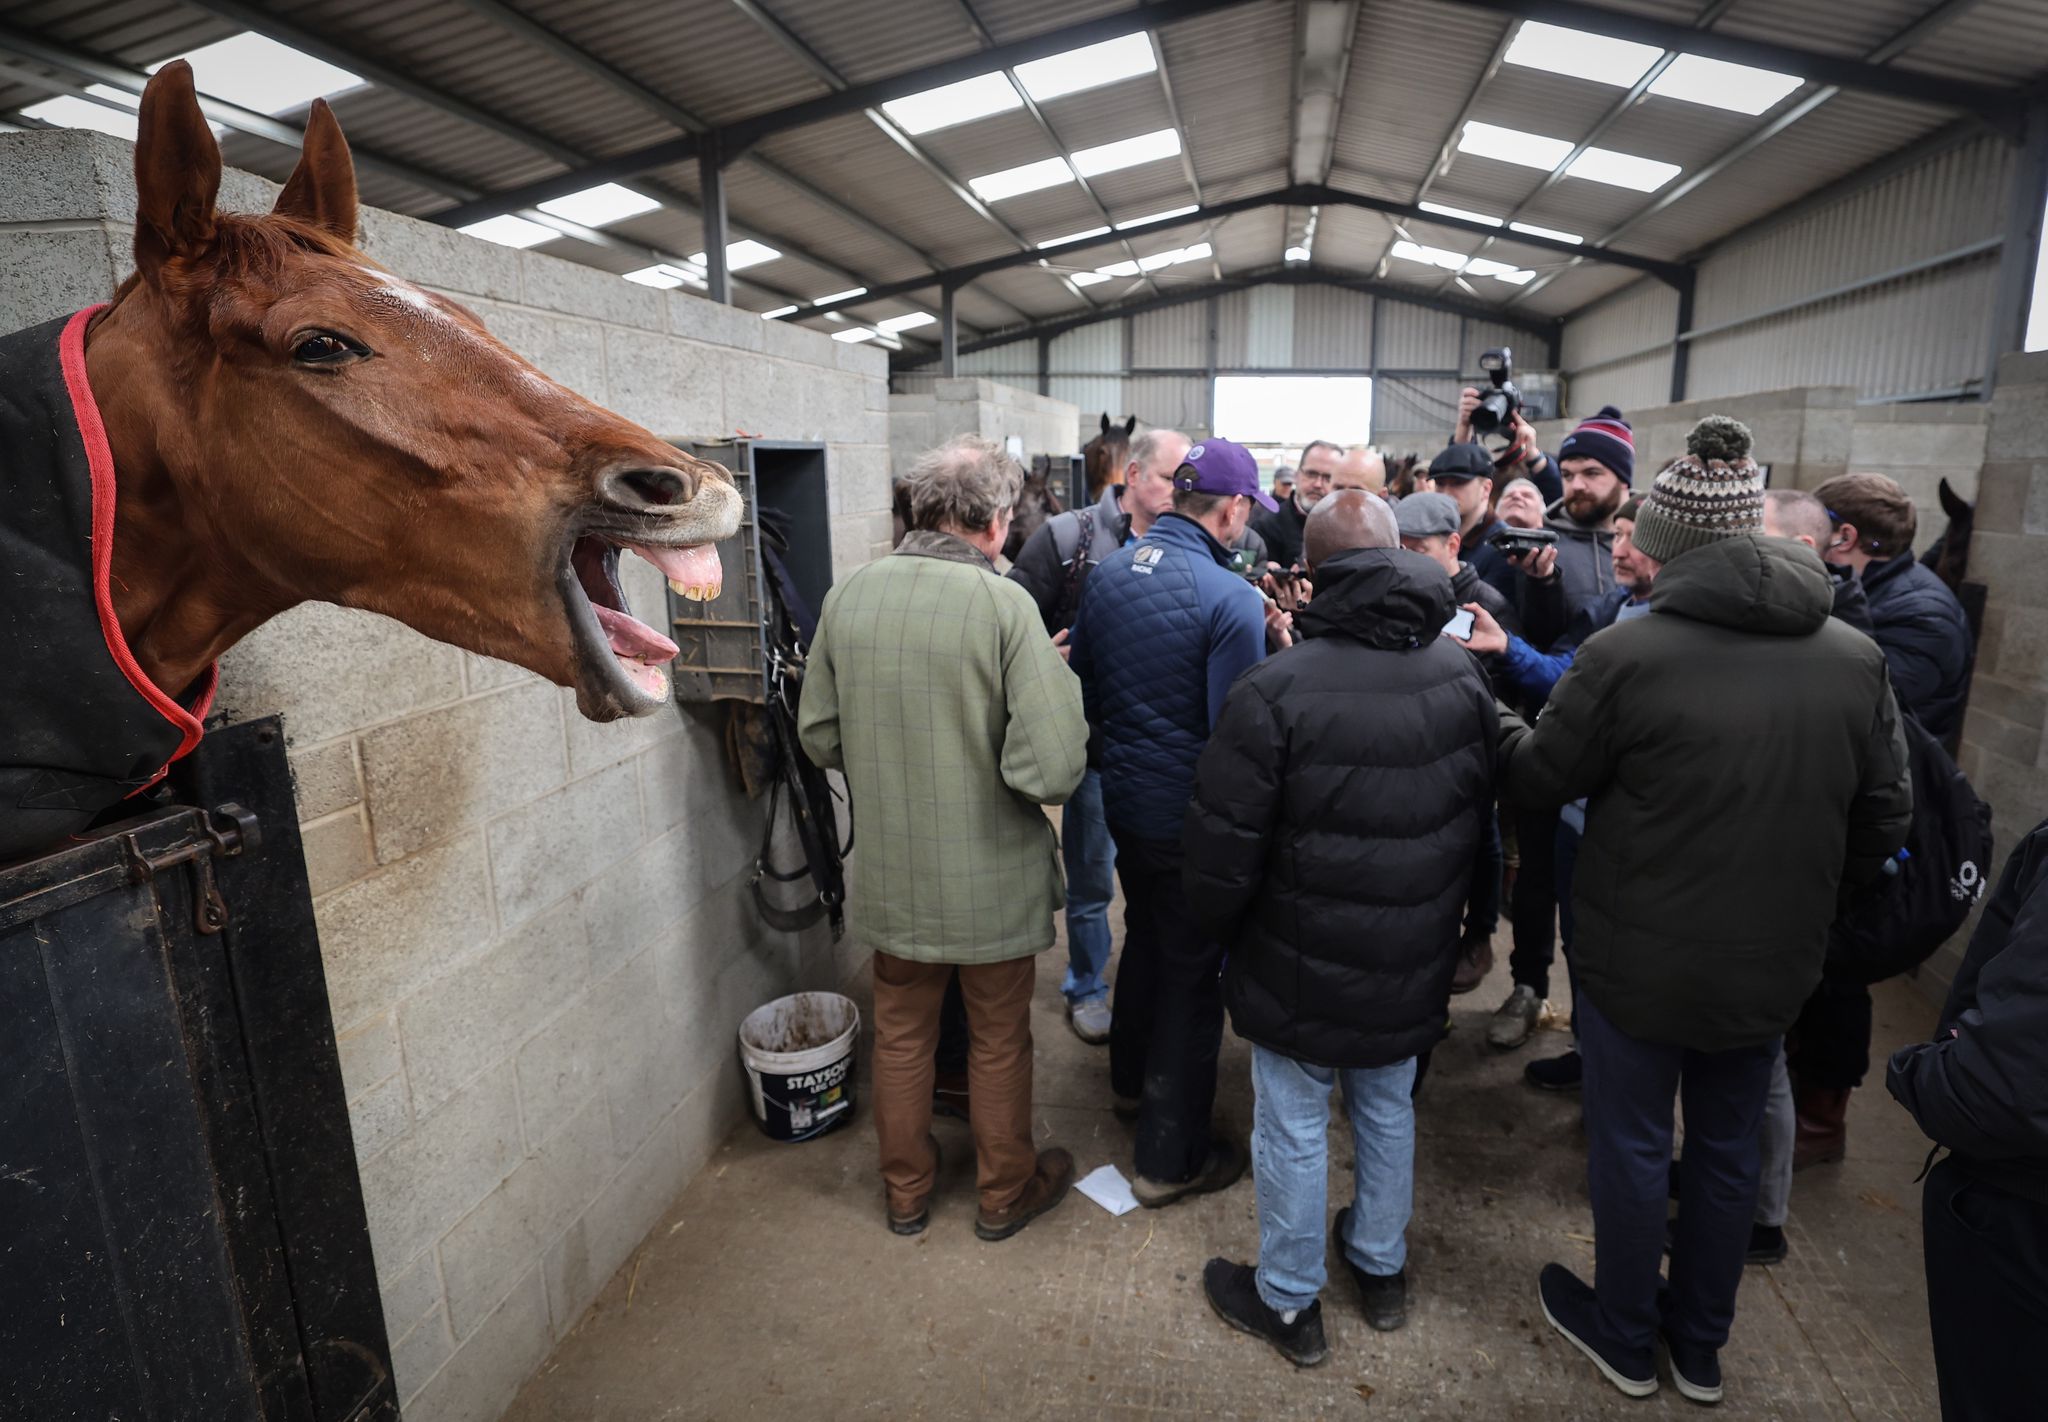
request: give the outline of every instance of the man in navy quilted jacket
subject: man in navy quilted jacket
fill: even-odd
[[[1125,940],[1116,979],[1110,1047],[1112,1083],[1119,1114],[1138,1119],[1134,1192],[1142,1205],[1157,1208],[1196,1193],[1227,1188],[1243,1173],[1247,1153],[1239,1143],[1212,1136],[1210,1128],[1223,1019],[1219,974],[1223,950],[1198,930],[1183,896],[1181,836],[1199,757],[1234,679],[1264,656],[1268,616],[1263,596],[1226,566],[1256,502],[1271,511],[1253,456],[1234,442],[1212,438],[1191,448],[1175,474],[1174,507],[1143,536],[1104,558],[1088,581],[1071,636],[1071,667],[1081,677],[1088,720],[1101,732],[1101,792],[1126,902]]]

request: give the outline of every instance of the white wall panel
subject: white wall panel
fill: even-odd
[[[1242,368],[1248,364],[1250,312],[1250,290],[1240,290],[1221,294],[1217,300],[1217,321],[1218,335],[1217,358],[1219,367],[1226,369]]]
[[[1370,362],[1374,298],[1367,294],[1334,287],[1297,287],[1292,364],[1305,368],[1366,369]]]
[[[1161,427],[1177,429],[1197,439],[1207,435],[1209,389],[1206,377],[1198,375],[1173,375],[1169,376],[1132,376],[1127,383],[1129,412],[1137,415],[1143,427]]]
[[[1108,320],[1080,327],[1054,338],[1050,344],[1050,369],[1061,374],[1097,373],[1121,373],[1125,368],[1125,321]]]
[[[1072,403],[1080,409],[1082,428],[1093,433],[1099,426],[1100,415],[1106,413],[1118,421],[1131,412],[1128,407],[1125,378],[1118,376],[1089,376],[1053,375],[1049,382],[1049,393],[1052,398]]]
[[[1455,378],[1401,378],[1376,379],[1373,390],[1373,444],[1396,453],[1419,452],[1432,455],[1448,441],[1455,425],[1460,381]]]
[[[1208,308],[1206,301],[1190,301],[1129,318],[1131,367],[1138,369],[1204,367],[1207,359]]]
[[[1037,366],[1037,345],[1035,341],[1025,340],[962,354],[957,358],[957,373],[961,376],[982,376],[1001,379],[1010,384],[1025,383],[1035,389]]]
[[[1626,412],[1669,403],[1672,355],[1668,346],[1649,355],[1600,367],[1581,376],[1569,376],[1562,413],[1583,418],[1606,405],[1614,405]]]
[[[1389,299],[1382,302],[1377,317],[1380,324],[1379,365],[1381,369],[1457,369],[1460,363],[1460,318],[1454,315]]]
[[[1285,368],[1293,365],[1298,288],[1288,286],[1261,286],[1248,291],[1248,323],[1245,365],[1254,368]]]
[[[1668,345],[1676,330],[1678,295],[1674,288],[1653,277],[1626,288],[1566,321],[1561,343],[1563,364],[1567,373],[1575,373],[1621,356],[1632,356],[1658,344]],[[1668,398],[1668,387],[1657,399]]]
[[[1550,367],[1547,343],[1526,332],[1500,323],[1469,319],[1464,322],[1463,349],[1460,360],[1452,366],[1468,378],[1480,374],[1479,357],[1484,351],[1505,347],[1512,349],[1516,370],[1538,370]]]

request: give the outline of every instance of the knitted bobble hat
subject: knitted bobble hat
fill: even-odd
[[[1585,457],[1595,459],[1616,475],[1624,485],[1632,485],[1635,454],[1632,428],[1616,406],[1604,406],[1592,417],[1581,422],[1561,443],[1558,453],[1559,461],[1574,457]]]
[[[1701,420],[1687,436],[1687,454],[1660,471],[1638,512],[1632,542],[1648,557],[1666,564],[1692,549],[1729,537],[1761,531],[1763,501],[1762,472],[1750,457],[1751,435],[1747,427],[1730,417],[1710,416]]]

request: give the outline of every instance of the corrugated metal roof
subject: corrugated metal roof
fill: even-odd
[[[273,13],[540,135],[532,144],[474,125],[426,101],[373,88],[336,101],[346,131],[361,146],[487,191],[560,171],[547,145],[604,155],[672,136],[677,128],[633,97],[455,0],[273,0]],[[1511,21],[1462,5],[1363,0],[1333,151],[1333,182],[1403,201],[1429,183],[1434,199],[1503,216],[1538,190],[1541,172],[1461,154],[1432,179],[1431,166]],[[601,0],[514,0],[520,12],[708,122],[728,122],[830,91],[814,70],[727,0],[677,0],[656,8]],[[1284,184],[1289,160],[1296,5],[1253,0],[1154,31],[1205,197],[1222,200]],[[1630,231],[1622,244],[1653,255],[1681,257],[1951,121],[1947,110],[1849,91]],[[948,266],[1015,250],[1017,245],[861,115],[771,136],[754,151]],[[960,0],[765,0],[772,13],[832,68],[856,83],[976,51],[982,45]],[[177,0],[0,0],[7,23],[139,67],[237,29]],[[910,278],[925,269],[911,251],[743,161],[730,171],[732,218],[875,282]],[[2032,80],[2048,55],[2048,7],[2035,0],[1986,0],[1897,59],[1898,66],[1994,84]],[[1833,54],[1860,55],[1917,20],[1928,0],[1740,0],[1718,23],[1726,31]],[[1576,141],[1621,97],[1615,87],[1508,66],[1479,86],[1473,117]],[[1600,144],[1697,169],[1769,121],[1653,96],[1620,116]],[[1129,137],[1170,121],[1160,76],[1145,76],[1047,102],[1046,114],[1069,149]],[[1010,113],[922,136],[916,141],[959,181],[1052,154],[1054,146],[1028,116]],[[1643,212],[1655,196],[1568,178],[1530,200],[1522,219],[1595,237]],[[985,324],[1086,309],[1071,289],[1038,269],[1003,274],[960,294],[962,317]],[[1126,8],[1129,0],[976,0],[974,14],[1000,42]],[[1378,213],[1326,210],[1314,249],[1318,265],[1369,274],[1394,237]],[[1191,201],[1181,163],[1164,160],[1095,179],[1100,198],[1122,219]],[[992,204],[1002,221],[1035,241],[1096,224],[1101,217],[1076,184]],[[1216,225],[1215,260],[1226,272],[1274,266],[1288,237],[1288,213],[1259,211]],[[1588,264],[1559,275],[1514,308],[1537,316],[1570,310],[1633,279],[1632,273]],[[365,170],[364,198],[402,211],[432,212],[442,201],[409,183]],[[290,169],[290,150],[242,134],[223,145],[229,161],[281,179]],[[623,226],[626,235],[696,250],[690,219],[667,214]],[[1699,0],[1602,0],[1633,12],[1691,24]],[[1388,279],[1426,293],[1446,288],[1447,273],[1397,261]],[[1502,241],[1487,254],[1550,274],[1560,258]],[[1417,239],[1471,252],[1474,235],[1411,224]],[[0,86],[0,111],[37,100],[46,91],[10,80]],[[763,280],[838,280],[806,266],[756,272]],[[1921,250],[1904,212],[1879,219],[1907,225],[1886,253]],[[563,250],[609,270],[622,258],[569,242]],[[679,192],[695,188],[691,164],[658,176]],[[1481,299],[1506,303],[1515,289],[1478,279]],[[1207,265],[1161,274],[1160,283],[1208,278]],[[1987,212],[2003,201],[1969,186]],[[1091,288],[1104,301],[1132,284]]]

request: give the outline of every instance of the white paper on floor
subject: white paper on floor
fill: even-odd
[[[1129,1183],[1114,1165],[1104,1164],[1077,1182],[1076,1189],[1115,1216],[1120,1216],[1136,1208],[1137,1204]]]

